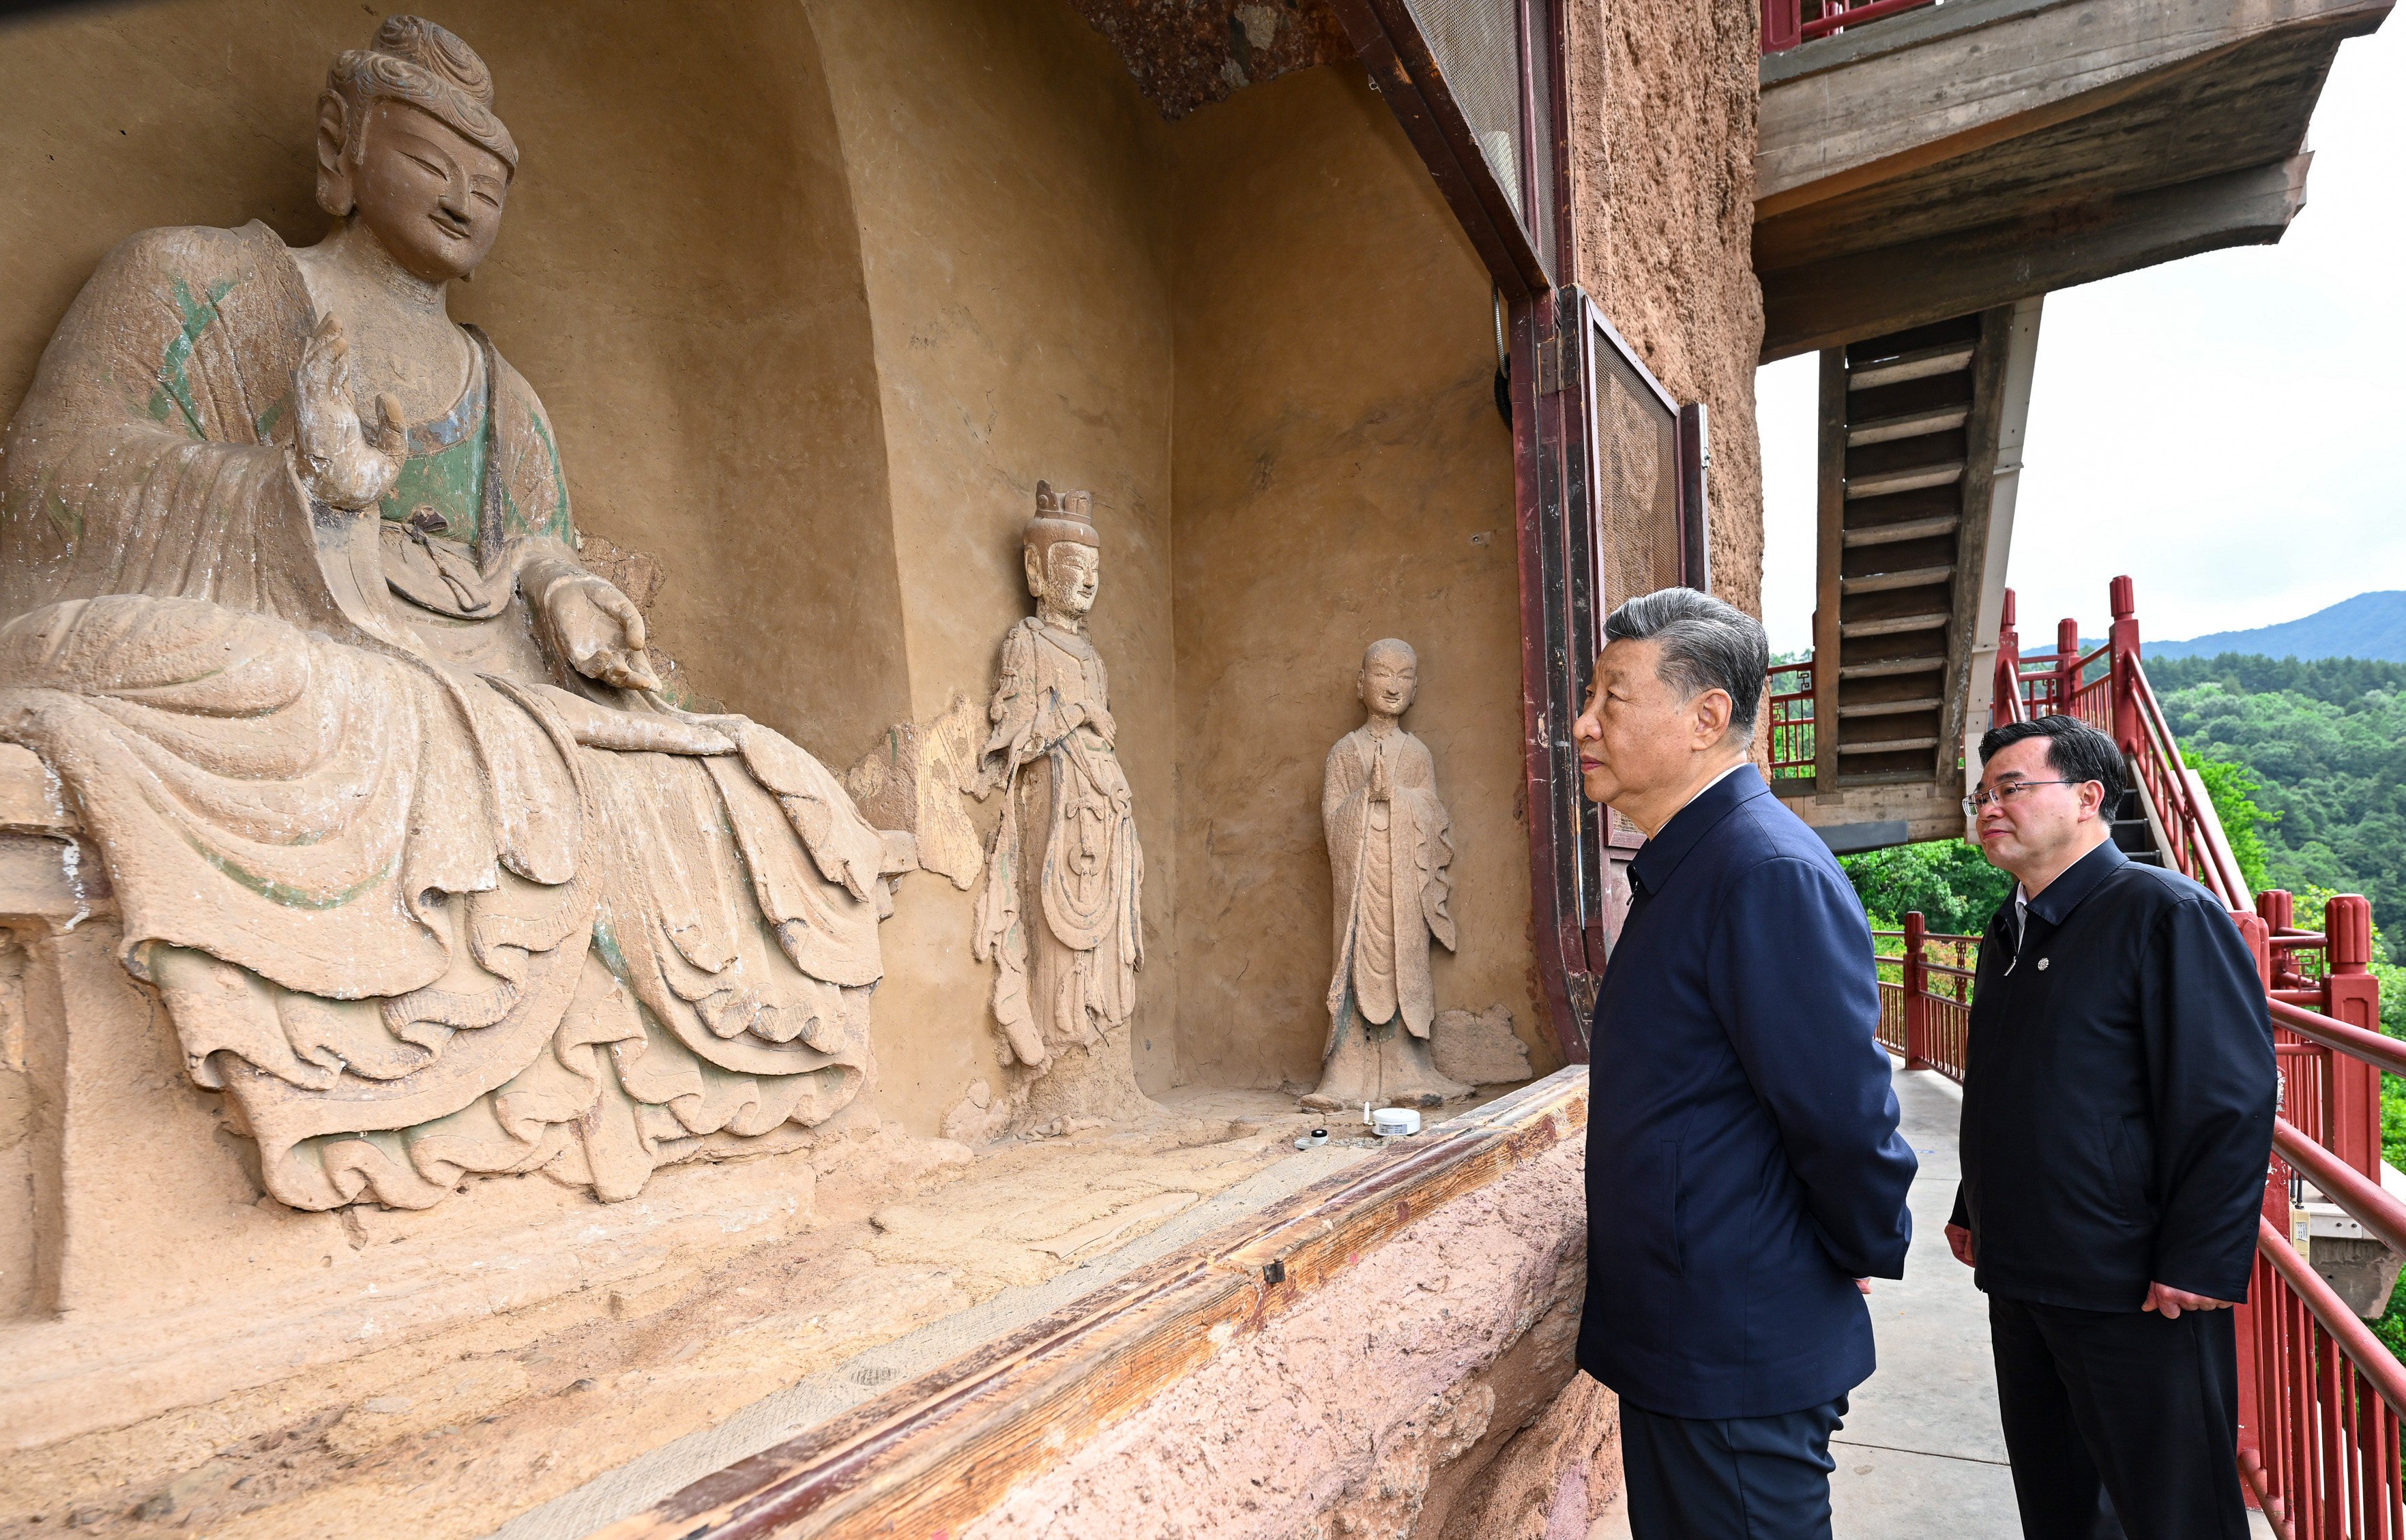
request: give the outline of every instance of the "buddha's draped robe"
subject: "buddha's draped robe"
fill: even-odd
[[[1349,993],[1361,1021],[1375,1026],[1400,1018],[1412,1036],[1426,1039],[1435,1014],[1429,948],[1432,936],[1452,949],[1457,938],[1449,908],[1451,886],[1450,818],[1437,795],[1432,757],[1419,739],[1399,729],[1379,736],[1366,726],[1339,740],[1327,757],[1323,784],[1323,822],[1331,858],[1335,905],[1335,964],[1328,993],[1333,1049]]]
[[[162,992],[193,1081],[224,1091],[259,1146],[268,1192],[292,1207],[430,1206],[472,1172],[542,1171],[619,1199],[669,1160],[785,1148],[854,1097],[870,1068],[867,998],[879,975],[882,843],[823,767],[786,739],[739,717],[701,717],[577,677],[539,637],[529,597],[580,575],[565,484],[541,401],[481,338],[460,404],[411,431],[407,463],[383,507],[354,514],[314,502],[292,474],[293,374],[318,318],[300,272],[277,237],[257,226],[145,232],[110,253],[62,323],[0,453],[0,736],[38,752],[64,784],[104,857],[121,919],[124,965]]]
[[[1024,1062],[1041,1065],[1058,1046],[1097,1047],[1107,1030],[1127,1024],[1135,1006],[1135,976],[1142,958],[1140,906],[1143,864],[1127,779],[1116,756],[1106,669],[1091,640],[1028,617],[1006,635],[984,763],[1008,774],[1008,790],[980,903],[976,955],[998,963],[992,1007],[1014,1054]]]

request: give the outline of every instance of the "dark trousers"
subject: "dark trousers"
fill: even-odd
[[[1831,1540],[1829,1439],[1847,1409],[1843,1397],[1820,1406],[1770,1417],[1718,1420],[1684,1419],[1650,1412],[1623,1401],[1621,1406],[1622,1447],[1633,1540]]]
[[[1989,1312],[2002,1420],[2024,1534],[2031,1540],[2246,1540],[2248,1531],[2235,1460],[2238,1392],[2232,1311],[2186,1311],[2173,1321],[2151,1312],[2098,1312],[1990,1297]]]

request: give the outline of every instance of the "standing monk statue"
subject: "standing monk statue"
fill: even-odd
[[[1473,1089],[1438,1073],[1428,1042],[1435,1010],[1429,955],[1432,938],[1453,950],[1457,935],[1450,911],[1450,817],[1438,797],[1432,759],[1424,744],[1400,725],[1417,692],[1417,657],[1409,644],[1389,638],[1369,645],[1356,685],[1368,719],[1337,743],[1326,760],[1323,803],[1335,899],[1335,962],[1327,997],[1330,1021],[1322,1083],[1304,1105],[1327,1109],[1360,1104],[1437,1107]]]
[[[484,60],[439,25],[398,15],[335,62],[317,113],[317,198],[334,223],[318,246],[290,250],[262,224],[139,233],[108,254],[52,337],[0,456],[0,737],[31,747],[54,770],[104,856],[120,918],[123,965],[161,992],[193,1081],[227,1092],[274,1198],[298,1208],[432,1206],[472,1173],[544,1172],[608,1200],[632,1195],[659,1164],[787,1148],[856,1095],[872,1068],[867,1022],[890,856],[832,777],[792,742],[740,716],[688,714],[660,694],[640,612],[581,562],[555,434],[541,399],[481,332],[450,320],[446,292],[493,247],[519,161]]]
[[[997,965],[992,1004],[1011,1058],[1029,1070],[1029,1122],[1040,1123],[1062,1114],[1124,1118],[1151,1105],[1135,1084],[1129,1032],[1142,953],[1140,901],[1144,869],[1127,780],[1117,757],[1106,668],[1084,627],[1099,584],[1099,544],[1086,491],[1061,491],[1039,482],[1036,513],[1023,534],[1025,576],[1038,611],[1008,632],[989,715],[996,725],[982,756],[982,789],[1006,792],[979,907],[976,955]]]

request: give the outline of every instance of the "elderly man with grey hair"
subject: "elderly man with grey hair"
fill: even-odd
[[[1906,1202],[1917,1162],[1900,1137],[1887,1056],[1875,1038],[1878,1007],[1871,939],[1861,905],[1824,843],[1770,793],[1749,760],[1769,653],[1762,625],[1728,604],[1687,588],[1633,598],[1610,615],[1589,699],[1575,729],[1587,797],[1614,807],[1649,835],[1630,866],[1634,902],[1604,975],[1592,1031],[1593,1075],[1588,1137],[1589,1272],[1578,1361],[1621,1397],[1631,1525],[1635,1540],[1828,1540],[1830,1444],[1851,1392],[1875,1367],[1867,1279],[1901,1277],[1911,1229]]]

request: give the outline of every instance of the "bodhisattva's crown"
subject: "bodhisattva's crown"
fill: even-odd
[[[1026,548],[1040,554],[1048,551],[1054,543],[1063,542],[1083,544],[1099,551],[1099,536],[1090,514],[1091,495],[1083,490],[1054,490],[1047,481],[1039,481],[1037,488],[1037,513],[1026,524],[1023,538]]]

